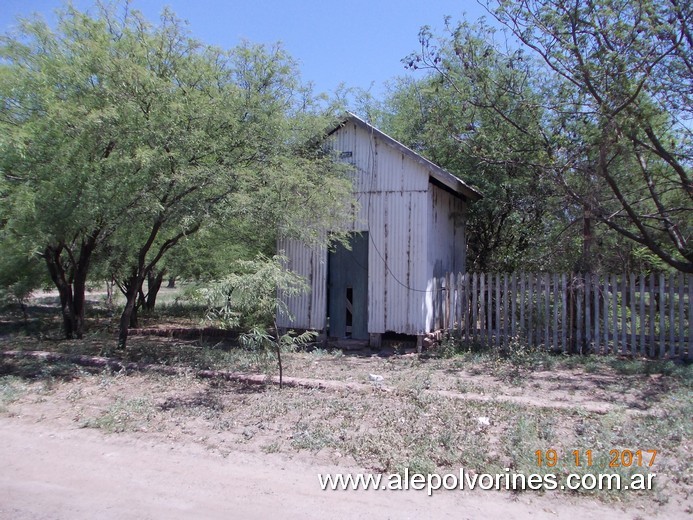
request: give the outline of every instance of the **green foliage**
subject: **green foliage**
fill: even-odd
[[[208,285],[199,290],[198,296],[207,306],[207,319],[229,326],[236,326],[243,323],[251,325],[251,330],[240,338],[241,344],[254,351],[264,353],[275,351],[279,368],[280,388],[283,382],[282,350],[290,350],[315,340],[318,334],[308,331],[297,335],[293,330],[280,335],[275,319],[278,313],[289,313],[284,298],[300,294],[309,289],[303,278],[286,268],[286,258],[278,255],[271,258],[259,256],[254,260],[237,262],[238,271],[220,281]],[[269,332],[268,323],[274,323],[274,334]]]
[[[314,341],[317,337],[317,333],[313,331],[305,331],[299,334],[292,330],[290,330],[283,334],[272,335],[266,328],[254,327],[247,332],[239,336],[239,343],[245,348],[253,352],[261,358],[268,358],[277,355],[277,352],[291,352]]]
[[[470,267],[477,269],[538,269],[621,270],[624,265],[646,271],[664,268],[693,272],[693,194],[690,116],[691,45],[689,31],[693,10],[688,4],[660,2],[652,0],[602,0],[582,3],[538,0],[521,2],[489,1],[489,11],[519,39],[519,45],[495,37],[492,27],[447,21],[445,35],[437,39],[426,26],[420,33],[421,51],[403,60],[409,69],[426,71],[424,79],[399,82],[387,105],[384,125],[392,134],[446,168],[477,185],[486,197],[470,209],[469,220]]]
[[[572,201],[585,207],[598,220],[627,239],[645,247],[671,268],[693,273],[693,182],[691,178],[693,159],[690,119],[692,113],[690,94],[692,49],[689,28],[693,19],[693,9],[689,4],[676,2],[610,0],[582,3],[537,0],[524,3],[500,1],[491,13],[543,62],[540,70],[549,80],[550,89],[544,89],[551,115],[541,126],[550,140],[549,166]]]
[[[30,255],[15,238],[8,234],[4,233],[0,229],[0,304],[12,302],[23,303],[32,291],[46,285],[45,267],[40,264],[37,258]]]
[[[197,278],[215,278],[224,274],[222,254],[250,257],[268,249],[280,232],[315,242],[323,239],[322,229],[338,226],[350,209],[350,185],[340,164],[320,152],[319,140],[331,118],[320,114],[309,89],[301,85],[295,63],[281,47],[245,44],[228,51],[208,46],[193,38],[184,23],[166,9],[156,25],[125,5],[97,6],[93,16],[68,5],[60,12],[55,30],[39,19],[23,21],[18,34],[0,38],[0,211],[3,226],[31,246],[30,251],[46,258],[54,282],[67,297],[74,293],[75,307],[66,313],[82,313],[79,295],[89,273],[118,280],[128,300],[121,321],[120,343],[124,345],[138,293],[145,279],[164,270]],[[166,258],[178,248],[181,253]],[[200,240],[190,238],[202,232]]]
[[[527,80],[527,70],[509,66],[515,58],[505,54],[495,45],[489,27],[462,25],[447,40],[437,44],[429,30],[423,28],[420,37],[422,47],[430,54],[414,55],[405,60],[410,69],[428,69],[435,72],[419,80],[403,80],[395,85],[385,106],[382,122],[387,131],[430,159],[479,188],[485,198],[470,205],[467,217],[468,267],[474,270],[546,269],[566,257],[565,251],[553,250],[555,236],[570,223],[571,215],[562,213],[563,204],[552,181],[536,166],[543,161],[544,152],[538,141],[531,121],[543,118],[543,109]],[[491,100],[523,122],[515,126],[506,122],[490,108]]]
[[[286,268],[286,258],[278,255],[270,258],[260,255],[253,260],[242,260],[234,263],[235,271],[223,279],[206,284],[197,289],[192,298],[205,306],[207,319],[228,327],[234,327],[244,324],[250,327],[265,326],[273,322],[277,312],[289,312],[283,300],[279,297],[278,290],[285,296],[294,296],[309,290],[304,278]]]

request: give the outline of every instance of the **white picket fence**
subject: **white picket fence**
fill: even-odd
[[[693,276],[681,274],[619,275],[529,273],[452,273],[433,281],[434,329],[453,332],[463,340],[499,347],[518,341],[543,349],[567,352],[608,353],[666,358],[693,359]]]

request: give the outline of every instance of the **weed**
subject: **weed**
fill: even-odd
[[[142,398],[136,398],[127,400],[119,399],[112,405],[99,417],[85,420],[81,427],[102,429],[110,433],[121,433],[127,431],[136,431],[142,428],[142,425],[148,423],[152,418],[154,414],[154,408],[149,400]]]
[[[335,442],[330,429],[323,426],[317,425],[307,422],[299,422],[295,427],[291,443],[292,447],[299,450],[304,449],[312,451],[317,451],[329,446],[335,446]]]
[[[277,453],[281,451],[281,445],[278,441],[274,441],[269,444],[262,446],[261,449],[264,453],[268,454],[273,453]]]
[[[0,413],[6,413],[8,410],[8,405],[13,403],[20,399],[26,392],[26,386],[20,378],[15,376],[4,376],[0,378]]]

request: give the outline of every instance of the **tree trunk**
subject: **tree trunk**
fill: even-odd
[[[131,324],[133,313],[135,314],[135,321],[136,319],[136,304],[140,288],[143,281],[142,276],[132,275],[128,281],[127,286],[127,290],[125,294],[126,298],[126,303],[120,319],[119,327],[118,348],[123,349],[126,347],[129,329]]]
[[[139,250],[137,256],[137,262],[133,268],[131,276],[126,285],[126,304],[120,319],[119,327],[118,348],[122,349],[126,347],[130,322],[132,316],[136,309],[137,299],[143,283],[155,267],[157,263],[168,250],[177,244],[180,239],[199,230],[200,223],[196,223],[168,239],[161,245],[147,264],[147,256],[158,235],[161,228],[166,221],[160,214],[160,218],[154,221],[148,239]]]
[[[278,364],[279,374],[279,385],[280,391],[283,387],[283,366],[281,354],[281,340],[277,323],[275,318],[274,323],[274,341]]]
[[[167,288],[171,288],[169,289],[175,288],[176,276],[170,276],[168,280]]]
[[[157,296],[162,284],[165,274],[165,270],[161,270],[155,276],[150,272],[147,277],[148,283],[148,290],[144,306],[147,311],[151,311],[154,310]]]
[[[85,312],[85,301],[86,283],[91,256],[96,244],[96,233],[81,244],[78,257],[71,255],[76,263],[64,267],[62,254],[66,249],[63,245],[47,247],[44,252],[44,258],[51,278],[59,292],[63,325],[63,331],[65,339],[81,339],[83,335]]]
[[[141,307],[137,304],[136,304],[133,309],[131,314],[130,315],[129,324],[129,328],[134,329],[138,328],[139,326],[139,310]]]

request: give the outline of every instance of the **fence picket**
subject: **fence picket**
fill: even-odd
[[[670,274],[669,279],[668,301],[669,313],[669,339],[670,343],[669,348],[669,354],[672,359],[675,355],[675,312],[676,308],[674,298],[674,290],[675,278],[673,274]]]
[[[592,275],[591,280],[593,300],[594,331],[593,338],[593,348],[595,353],[600,353],[600,322],[599,293],[599,275]]]
[[[659,334],[659,357],[664,358],[665,348],[665,290],[664,286],[665,280],[665,276],[662,272],[659,277],[659,323],[660,327]]]
[[[526,331],[527,329],[525,325],[525,291],[526,287],[525,282],[525,274],[524,272],[520,274],[520,282],[519,299],[519,303],[518,301],[520,315],[519,322],[519,333],[522,337],[523,340],[527,337],[520,331]]]
[[[637,328],[637,318],[635,300],[636,300],[635,283],[635,275],[631,273],[629,276],[630,314],[631,316],[630,323],[631,341],[630,348],[630,352],[633,356],[637,354],[636,332]]]
[[[621,275],[524,273],[449,273],[431,280],[433,313],[431,325],[439,330],[455,331],[458,337],[498,348],[517,339],[538,348],[575,352],[612,353],[686,359],[693,359],[693,277],[682,274],[644,276],[626,273]]]
[[[689,276],[688,279],[688,356],[688,360],[693,359],[693,277]],[[682,357],[684,352],[681,352]]]
[[[479,320],[480,336],[480,340],[482,344],[486,343],[485,327],[486,299],[486,291],[485,274],[481,272],[480,277],[480,303],[479,308],[480,316]]]
[[[562,303],[561,308],[561,312],[562,346],[562,351],[565,352],[567,351],[567,324],[566,320],[567,288],[567,282],[566,275],[562,273],[561,278],[561,299]]]
[[[678,277],[678,336],[676,356],[679,357],[683,357],[685,336],[684,333],[685,330],[684,325],[684,301],[685,287],[684,289],[685,279],[683,273],[680,273]],[[689,323],[689,328],[693,325]]]
[[[618,310],[618,282],[617,275],[613,274],[611,277],[611,286],[610,284],[612,307],[612,335],[613,339],[612,346],[612,352],[617,353],[619,349]]]
[[[584,276],[584,287],[585,309],[585,346],[586,352],[591,352],[592,346],[592,339],[591,298],[590,299],[591,293],[590,291],[591,287],[591,275],[587,272]]]
[[[604,348],[604,353],[607,354],[610,352],[610,346],[609,337],[610,331],[609,318],[611,315],[609,311],[611,298],[610,299],[609,286],[609,281],[610,277],[607,273],[604,277],[602,288],[603,310],[603,318]]]
[[[530,273],[531,274],[527,274],[528,281],[527,308],[527,318],[528,322],[527,329],[528,344],[533,345],[534,334],[533,309],[533,295],[534,275]]]
[[[558,276],[555,272],[553,275],[553,350],[559,350],[558,337],[558,314],[559,310],[558,299],[559,291]]]
[[[464,322],[465,326],[464,331],[464,335],[465,341],[469,341],[469,325],[471,320],[470,317],[470,304],[469,281],[469,275],[465,273],[464,276],[464,297],[463,302]]]
[[[503,292],[504,296],[503,301],[503,345],[509,345],[509,319],[508,315],[509,301],[510,294],[509,293],[509,285],[508,274],[504,272],[503,279]]]
[[[495,318],[496,316],[495,328],[494,343],[497,348],[500,344],[500,321],[501,317],[500,313],[501,307],[500,274],[496,272],[495,279]]]
[[[627,276],[624,274],[621,281],[621,339],[622,345],[621,350],[622,354],[626,354],[628,349],[627,342],[627,336],[628,332],[627,327],[627,308],[628,304],[627,283]]]
[[[474,273],[472,280],[472,307],[471,334],[474,341],[478,340],[476,332],[478,317],[478,273]]]

